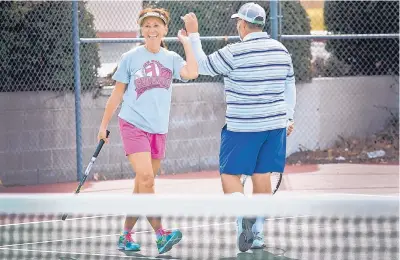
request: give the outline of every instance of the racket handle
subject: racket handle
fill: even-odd
[[[95,157],[96,159],[99,154],[101,150],[103,145],[104,145],[105,141],[102,139],[101,139],[93,155],[94,159]],[[110,133],[110,131],[108,130],[106,130],[106,137],[107,139]]]

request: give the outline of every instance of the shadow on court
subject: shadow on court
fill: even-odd
[[[183,258],[175,257],[168,255],[151,256],[147,256],[143,254],[137,252],[121,251],[124,255],[132,257],[128,259],[147,260],[153,260],[158,259],[162,260],[166,259],[165,260],[169,259],[174,260],[182,259],[183,260]]]
[[[266,250],[256,250],[250,251],[243,253],[239,253],[235,256],[229,257],[221,257],[217,260],[296,260],[298,259],[290,258],[286,257],[281,254],[275,254]],[[173,260],[192,260],[197,259],[189,256],[185,257],[186,256],[180,257],[175,257],[168,255],[162,255],[154,257],[155,256],[148,256],[141,254],[137,252],[122,252],[127,256],[133,257],[128,259],[141,260],[153,260],[157,259],[164,260],[170,259]]]
[[[235,257],[227,257],[219,258],[219,260],[297,260],[297,259],[285,257],[283,254],[284,254],[285,250],[281,249],[265,249],[263,250],[254,250],[242,253],[238,253]],[[283,252],[279,253],[276,253],[277,250]]]

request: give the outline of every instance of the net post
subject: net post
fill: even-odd
[[[72,23],[73,49],[74,71],[74,85],[75,103],[76,137],[76,148],[77,170],[77,181],[80,181],[82,177],[82,147],[81,124],[81,98],[80,93],[81,95],[80,66],[80,52],[79,48],[80,46],[79,31],[78,8],[78,4],[79,4],[78,0],[72,0]]]
[[[278,39],[278,0],[270,0],[270,12],[271,30],[271,37],[276,40]]]

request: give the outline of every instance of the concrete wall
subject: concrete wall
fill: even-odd
[[[27,92],[25,93],[0,93],[0,179],[4,185],[17,185],[71,181],[76,179],[75,126],[74,103],[74,96],[70,94],[59,95],[49,92]],[[398,96],[389,88],[394,82],[392,77],[358,77],[356,78],[326,78],[316,79],[310,84],[298,84],[298,103],[295,117],[296,127],[294,134],[288,139],[288,152],[293,153],[301,145],[311,149],[328,147],[336,140],[338,135],[348,136],[353,135],[364,136],[382,129],[389,114],[385,111],[374,106],[398,107]],[[215,83],[175,84],[167,147],[167,156],[161,169],[166,173],[178,173],[214,169],[218,169],[218,156],[220,136],[220,130],[224,123],[225,108],[223,86]],[[133,174],[123,152],[116,117],[110,123],[111,141],[102,151],[92,170],[91,176],[98,173],[108,179],[131,178]],[[93,99],[90,93],[82,96],[83,163],[85,168],[97,144],[96,138],[107,96]],[[109,94],[110,90],[103,93]]]
[[[295,117],[296,127],[295,131],[289,139],[288,148],[288,153],[292,153],[298,149],[300,145],[309,149],[313,150],[317,148],[325,149],[332,145],[337,140],[339,135],[346,137],[354,136],[363,137],[382,130],[390,115],[386,110],[381,107],[386,107],[399,110],[398,89],[398,84],[393,77],[387,76],[376,76],[372,77],[354,77],[332,78],[319,78],[313,79],[313,82],[308,84],[299,84],[297,87],[297,104]]]

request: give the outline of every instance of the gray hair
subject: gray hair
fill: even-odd
[[[256,24],[245,21],[249,29],[254,30],[258,30],[256,29],[261,30],[264,28],[264,25]]]

